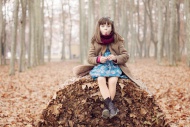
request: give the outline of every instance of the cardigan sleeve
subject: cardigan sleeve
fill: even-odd
[[[88,62],[89,64],[93,64],[96,65],[97,63],[97,57],[98,57],[95,53],[95,48],[94,44],[91,43],[91,44],[88,54]]]

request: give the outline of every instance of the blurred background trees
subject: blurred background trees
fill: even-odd
[[[190,4],[189,0],[121,0],[43,0],[0,0],[0,65],[10,64],[10,74],[14,74],[15,68],[18,64],[19,71],[21,72],[28,68],[40,65],[47,61],[74,59],[78,59],[83,63],[87,63],[87,54],[97,21],[103,16],[111,17],[115,24],[117,32],[122,35],[125,40],[125,46],[130,55],[130,61],[134,63],[136,58],[154,58],[160,66],[165,64],[176,65],[181,60],[186,61],[188,66],[190,66]]]

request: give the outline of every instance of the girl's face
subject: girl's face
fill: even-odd
[[[108,23],[100,25],[100,31],[102,35],[109,35],[111,32],[112,31],[111,24],[106,24]]]

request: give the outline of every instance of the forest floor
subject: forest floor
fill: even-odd
[[[8,75],[9,70],[9,66],[0,66],[0,127],[29,127],[36,126],[42,112],[46,107],[51,100],[54,95],[59,89],[63,88],[63,84],[65,81],[73,76],[72,72],[72,68],[80,63],[76,61],[66,61],[64,62],[57,62],[47,63],[44,65],[33,68],[19,74],[16,69],[16,73],[13,77]],[[167,65],[161,66],[157,65],[155,60],[151,59],[141,59],[143,60],[138,60],[134,63],[128,63],[129,68],[133,74],[144,82],[152,92],[155,96],[156,100],[166,115],[168,121],[172,127],[190,127],[190,69],[186,66],[185,62],[181,62],[175,67]]]

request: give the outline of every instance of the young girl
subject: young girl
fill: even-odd
[[[91,65],[80,65],[73,68],[73,71],[74,75],[79,76],[84,76],[90,73],[93,79],[97,80],[98,82],[99,88],[104,100],[105,109],[104,109],[102,113],[102,117],[107,118],[111,118],[117,115],[119,111],[116,107],[112,102],[115,96],[116,90],[116,85],[119,77],[120,78],[128,78],[134,82],[141,88],[146,89],[147,92],[151,95],[151,94],[147,89],[145,85],[140,81],[135,79],[129,70],[125,63],[126,63],[129,57],[128,53],[124,47],[124,41],[122,37],[115,31],[114,22],[108,17],[104,17],[99,20],[97,24],[95,33],[93,37],[92,38],[91,45],[88,56],[88,61]]]
[[[113,100],[115,96],[116,92],[116,87],[118,79],[119,78],[126,78],[130,77],[130,73],[126,65],[124,64],[128,61],[129,56],[125,48],[124,47],[124,41],[122,37],[116,32],[114,26],[114,22],[108,17],[102,17],[98,22],[97,24],[95,33],[92,39],[91,45],[88,56],[88,61],[89,63],[94,65],[93,69],[90,72],[91,77],[96,80],[97,79],[100,91],[102,96],[103,96],[105,108],[102,113],[102,117],[107,118],[111,118],[117,115],[119,111],[113,103]]]

